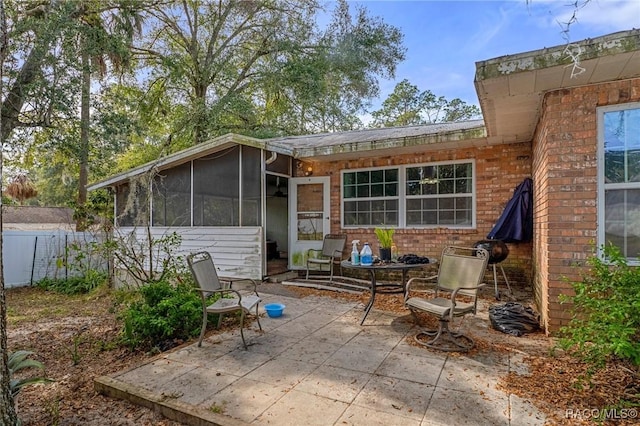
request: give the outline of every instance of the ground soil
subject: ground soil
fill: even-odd
[[[93,382],[96,377],[121,371],[149,360],[154,354],[131,351],[116,344],[122,327],[117,318],[118,306],[112,293],[106,290],[84,296],[64,296],[34,288],[7,289],[8,327],[8,350],[28,349],[35,353],[34,358],[44,363],[46,370],[41,373],[54,381],[24,388],[17,398],[18,413],[24,425],[151,425],[178,426],[182,423],[170,421],[147,409],[119,400],[105,397],[94,392]],[[590,383],[580,380],[587,371],[584,364],[562,353],[550,354],[549,338],[541,333],[526,336],[527,354],[525,359],[530,371],[529,375],[506,375],[499,383],[500,387],[535,403],[549,418],[548,424],[582,424],[579,420],[565,418],[566,409],[588,409],[610,407],[622,398],[639,404],[640,383],[633,369],[620,363],[613,363],[592,378]],[[321,295],[365,302],[368,296],[292,287],[287,287],[287,292],[293,296]],[[504,340],[496,337],[502,333],[492,330],[495,335],[476,339],[476,351],[502,351],[513,350],[513,344],[504,344]],[[392,312],[406,312],[399,297],[381,295],[376,301],[375,308]],[[636,424],[627,420],[615,420],[615,425]]]

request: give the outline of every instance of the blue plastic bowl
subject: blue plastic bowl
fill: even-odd
[[[269,304],[263,305],[269,317],[273,318],[280,317],[282,314],[285,307],[285,305],[280,303],[273,303]]]

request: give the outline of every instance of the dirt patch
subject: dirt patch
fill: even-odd
[[[96,377],[118,372],[148,360],[150,355],[121,348],[116,343],[121,327],[116,315],[116,305],[111,292],[103,292],[85,296],[64,296],[34,288],[7,289],[8,325],[8,351],[23,349],[35,352],[34,358],[44,363],[46,370],[41,373],[32,370],[24,373],[43,375],[53,380],[52,383],[25,387],[18,396],[16,403],[19,416],[25,425],[153,425],[176,426],[182,424],[168,420],[149,410],[126,402],[105,397],[94,391],[93,382]]]

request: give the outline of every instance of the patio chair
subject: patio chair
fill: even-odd
[[[450,324],[455,317],[461,317],[471,313],[475,314],[477,309],[477,290],[485,285],[482,281],[486,270],[489,257],[489,253],[484,248],[472,248],[449,246],[443,250],[439,266],[438,275],[430,277],[420,277],[412,278],[408,281],[405,294],[405,306],[410,309],[417,323],[420,325],[419,312],[434,316],[438,319],[439,325],[436,330],[423,328],[416,334],[415,339],[419,344],[432,348],[445,351],[457,351],[464,352],[473,348],[474,342],[471,338],[460,333],[450,330]]]
[[[245,351],[247,347],[243,331],[243,327],[245,315],[255,308],[255,313],[259,328],[262,330],[258,313],[258,305],[261,300],[258,294],[256,283],[253,279],[231,278],[220,278],[217,273],[212,258],[208,252],[204,251],[187,255],[187,262],[196,283],[202,299],[203,319],[198,345],[200,348],[206,330],[208,313],[219,314],[217,326],[219,329],[223,314],[240,311],[240,331]],[[238,282],[248,282],[252,294],[242,294],[232,286]],[[219,298],[212,304],[207,305],[207,297],[214,294],[219,294]]]
[[[309,279],[309,274],[311,265],[319,265],[320,272],[322,269],[322,265],[329,265],[330,281],[333,281],[334,264],[340,264],[347,237],[346,234],[328,234],[324,236],[322,248],[320,250],[316,249],[310,249],[307,251],[306,262],[306,279]]]

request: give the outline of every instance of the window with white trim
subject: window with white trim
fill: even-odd
[[[598,188],[599,200],[599,228],[598,234],[599,246],[612,244],[618,247],[623,255],[631,260],[637,260],[640,255],[640,103],[598,108],[599,142],[599,184]]]
[[[456,164],[445,164],[416,167],[406,167],[406,226],[471,226],[473,215],[473,168],[471,163],[460,163]]]
[[[387,169],[365,170],[350,172],[343,172],[343,222],[345,226],[398,226],[399,192],[399,172],[398,168]]]
[[[368,227],[387,226],[403,228],[423,228],[434,227],[471,228],[475,227],[475,194],[474,161],[463,161],[401,166],[390,168],[351,170],[342,172],[342,187],[343,227]]]

